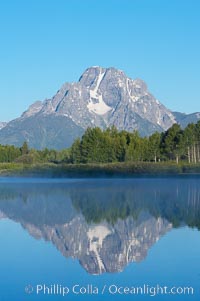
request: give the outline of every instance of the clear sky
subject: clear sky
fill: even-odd
[[[106,67],[115,67],[121,69],[131,78],[140,78],[145,80],[152,94],[170,109],[188,113],[200,110],[200,0],[194,0],[1,0],[0,5],[0,102],[1,106],[0,115],[0,121],[7,121],[17,117],[34,101],[52,97],[64,82],[77,81],[86,68],[95,65]]]

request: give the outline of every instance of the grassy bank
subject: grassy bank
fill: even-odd
[[[55,164],[51,163],[45,164],[34,164],[8,163],[4,163],[0,164],[0,175],[5,176],[44,177],[104,177],[125,176],[125,177],[149,175],[156,175],[160,176],[165,175],[185,175],[190,174],[200,175],[200,164],[191,165],[187,164],[177,164],[170,162],[151,163],[147,162],[124,162],[122,163],[96,164]]]

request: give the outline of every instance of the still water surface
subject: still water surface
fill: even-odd
[[[114,300],[200,300],[200,178],[124,179],[84,179],[80,180],[24,179],[2,179],[0,181],[0,241],[1,245],[0,258],[0,301],[17,300]],[[183,293],[184,287],[193,287],[193,294]],[[67,295],[61,296],[64,288]],[[139,286],[139,294],[135,293]],[[167,294],[163,294],[166,286]],[[177,288],[179,293],[173,294]]]

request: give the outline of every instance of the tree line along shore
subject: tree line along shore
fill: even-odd
[[[175,124],[163,133],[156,132],[148,137],[141,137],[137,131],[129,132],[123,130],[119,131],[114,127],[103,130],[97,127],[87,129],[81,138],[76,139],[70,148],[61,150],[49,149],[38,150],[29,148],[28,143],[25,141],[21,147],[17,147],[10,145],[0,145],[0,171],[17,170],[32,170],[35,172],[38,170],[42,172],[47,169],[51,169],[56,173],[75,173],[76,171],[89,173],[90,172],[106,173],[110,174],[115,173],[153,173],[185,173],[190,172],[199,173],[200,169],[200,120],[195,124],[191,123],[183,130],[179,125]]]

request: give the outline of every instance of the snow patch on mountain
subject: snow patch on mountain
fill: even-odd
[[[110,106],[106,105],[107,104],[103,101],[103,97],[102,94],[98,93],[99,87],[103,78],[105,74],[105,72],[102,72],[101,68],[100,67],[98,78],[97,76],[96,84],[95,88],[93,90],[89,90],[90,97],[89,102],[87,105],[87,107],[89,111],[98,115],[103,115],[105,114],[112,109]]]
[[[103,115],[110,111],[112,109],[109,105],[108,107],[103,100],[102,95],[99,95],[98,98],[90,98],[90,100],[87,106],[87,107],[89,111],[99,115]]]
[[[93,98],[97,98],[99,97],[98,93],[97,93],[101,82],[104,76],[105,72],[101,72],[101,68],[100,71],[99,75],[97,79],[97,83],[95,88],[93,89],[95,90],[90,90],[90,96]]]

